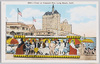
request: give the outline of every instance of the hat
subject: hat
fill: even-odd
[[[63,39],[59,40],[62,42],[63,42]]]

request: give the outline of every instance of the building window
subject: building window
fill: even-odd
[[[22,27],[22,31],[23,30],[26,28]]]
[[[15,26],[10,26],[11,29],[15,29]]]
[[[21,34],[24,35],[24,33]]]
[[[25,29],[28,30],[28,28]]]
[[[50,32],[47,33],[50,34]]]
[[[33,33],[30,34],[33,35]]]
[[[28,33],[24,34],[27,35],[27,34]]]
[[[17,32],[17,35],[20,35],[20,32]]]
[[[16,28],[19,29],[19,27]]]

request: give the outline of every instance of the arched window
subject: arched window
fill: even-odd
[[[30,34],[33,35],[33,33]]]

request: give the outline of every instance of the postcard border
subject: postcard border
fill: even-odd
[[[3,44],[3,42],[6,42],[2,40],[5,40],[3,36],[5,35],[3,33],[4,33],[3,29],[2,29],[4,27],[5,24],[4,23],[2,20],[4,19],[2,17],[3,16],[3,13],[1,14],[1,45],[4,45],[4,47],[2,46],[1,51],[3,52],[1,54],[2,54],[2,59],[1,60],[2,60],[2,62],[5,62],[5,60],[4,60],[5,58],[3,58],[3,56],[4,54],[3,53],[5,53],[3,50],[4,49],[5,45]],[[97,45],[97,44],[99,44],[99,31],[97,31],[98,33],[97,36],[98,38],[97,38],[97,41],[98,43],[96,44],[98,53],[99,51],[98,49],[100,49],[98,48],[99,47],[99,45]],[[98,58],[96,58],[97,60],[93,62],[98,62]],[[1,4],[3,4],[4,1],[1,2]],[[84,62],[84,60],[82,61],[80,60],[80,62]],[[99,26],[99,21],[98,24],[97,24],[98,26],[97,27]],[[100,54],[97,53],[97,56],[96,57]],[[2,5],[1,5],[1,9],[2,9]],[[85,60],[87,63],[88,61]],[[89,62],[92,62],[89,60]],[[8,62],[7,60],[6,62]],[[73,63],[75,63],[75,61]],[[99,13],[99,12],[96,12]],[[97,19],[98,20],[99,18]],[[98,5],[98,3],[97,4]],[[2,10],[1,11],[2,12]],[[36,60],[35,61],[36,62]],[[40,60],[39,61],[40,62]],[[98,6],[99,7],[99,6]],[[99,16],[98,17],[99,17]],[[98,28],[99,29],[99,28]],[[16,61],[16,60],[15,60]],[[20,60],[19,60],[20,61]],[[22,61],[22,60],[21,60]],[[72,62],[72,61],[71,61]],[[66,63],[66,62],[65,62]]]

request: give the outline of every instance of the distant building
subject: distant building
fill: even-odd
[[[64,36],[66,34],[72,33],[72,25],[67,23],[69,22],[65,19],[61,24],[60,22],[60,29],[61,27],[60,34],[58,35]]]
[[[60,24],[60,18],[61,16],[57,10],[54,10],[54,4],[52,7],[52,12],[47,11],[49,12],[45,12],[45,13],[42,17],[42,30],[47,31],[55,32],[54,33],[55,37],[57,35],[67,35],[68,33],[72,33],[72,25],[68,24],[68,23],[65,19],[62,24],[61,22]]]
[[[8,22],[6,23],[7,31],[7,35],[34,35],[34,31],[36,30],[34,25],[30,24],[32,25],[27,25],[23,23],[19,22]]]

